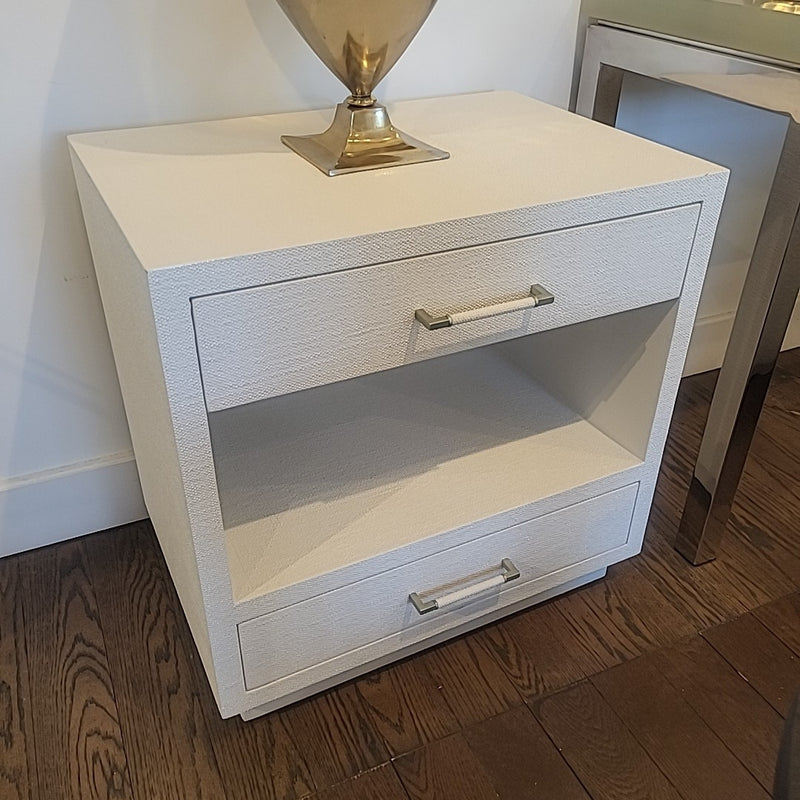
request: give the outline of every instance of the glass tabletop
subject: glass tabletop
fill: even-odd
[[[581,15],[584,23],[601,20],[729,50],[735,52],[760,56],[800,68],[800,0],[668,0],[582,0]]]
[[[800,13],[800,0],[710,0],[713,2],[742,6],[754,6],[764,10],[768,10],[795,14]]]

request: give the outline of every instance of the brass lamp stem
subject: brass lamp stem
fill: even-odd
[[[357,107],[371,107],[376,103],[376,99],[371,94],[367,96],[355,96],[351,94],[346,98],[345,103],[350,106]]]

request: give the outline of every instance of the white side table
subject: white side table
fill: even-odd
[[[726,180],[725,170],[515,94],[489,93],[399,104],[391,110],[396,124],[452,152],[449,161],[328,178],[280,145],[279,134],[315,130],[325,114],[315,112],[71,136],[77,180],[148,508],[222,714],[255,716],[605,574],[606,566],[639,551]]]

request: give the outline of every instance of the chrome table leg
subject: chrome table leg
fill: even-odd
[[[611,126],[615,126],[617,117],[625,70],[602,62],[599,68],[592,112],[592,119]]]
[[[679,552],[693,564],[700,564],[713,559],[725,529],[763,403],[800,286],[800,124],[792,120],[789,125],[723,363],[716,386],[675,544]]]
[[[780,157],[734,322],[729,342],[715,389],[674,547],[694,565],[712,560],[723,535],[770,381],[800,288],[800,121],[790,118]],[[625,69],[601,63],[598,74],[592,118],[613,126],[616,122]]]

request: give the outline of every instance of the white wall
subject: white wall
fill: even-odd
[[[3,110],[0,165],[0,260],[4,287],[0,297],[0,556],[145,516],[111,354],[64,138],[72,132],[332,106],[347,94],[293,31],[273,0],[32,0],[5,8],[0,56],[0,105]],[[543,4],[524,0],[440,0],[423,29],[376,94],[385,101],[486,89],[513,89],[566,107],[569,93],[579,0]]]

